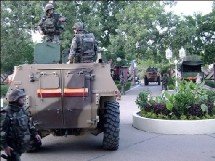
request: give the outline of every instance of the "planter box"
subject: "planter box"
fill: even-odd
[[[140,130],[148,132],[151,132],[163,134],[211,134],[215,133],[215,119],[195,120],[167,120],[157,119],[153,119],[142,117],[137,114],[139,112],[135,112],[133,115],[133,127],[134,127]]]

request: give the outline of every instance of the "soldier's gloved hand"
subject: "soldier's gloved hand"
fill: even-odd
[[[11,156],[11,152],[14,151],[12,150],[14,149],[9,146],[7,146],[4,150],[7,155],[10,156]]]
[[[41,137],[38,133],[35,137],[39,143],[40,141],[41,143]]]
[[[67,20],[67,18],[65,17],[61,17],[60,16],[59,21],[64,22],[68,21]]]
[[[71,64],[71,62],[72,61],[68,60],[67,64]]]

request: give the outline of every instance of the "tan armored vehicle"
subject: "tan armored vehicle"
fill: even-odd
[[[111,76],[109,64],[101,63],[59,64],[60,60],[60,48],[58,44],[48,43],[40,43],[35,46],[34,59],[35,64],[25,64],[15,67],[14,77],[9,90],[16,88],[23,89],[26,93],[26,106],[32,114],[32,118],[42,137],[44,137],[52,133],[57,136],[70,135],[80,135],[89,132],[95,135],[104,132],[103,143],[103,148],[107,150],[117,150],[119,145],[119,128],[120,118],[119,103],[115,100],[120,94]],[[40,147],[36,144],[32,144],[32,150]]]
[[[148,82],[157,82],[159,86],[160,84],[160,74],[157,68],[153,67],[148,67],[144,75],[144,84],[147,85],[150,83]]]

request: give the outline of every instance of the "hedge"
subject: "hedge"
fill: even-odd
[[[129,90],[131,86],[131,82],[129,81],[128,80],[125,84],[125,91]],[[119,82],[117,81],[115,81],[115,83],[119,91],[121,90],[121,86]]]

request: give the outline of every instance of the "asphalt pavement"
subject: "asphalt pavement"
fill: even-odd
[[[146,90],[150,90],[154,96],[161,95],[161,86],[154,84],[148,84],[150,86],[138,85],[126,92],[126,96],[124,94],[119,102],[120,104],[120,145],[118,151],[106,151],[102,149],[102,144],[103,134],[99,134],[98,136],[88,135],[79,136],[57,137],[50,135],[43,139],[43,146],[40,152],[34,153],[26,153],[21,156],[22,161],[215,161],[215,134],[207,135],[167,135],[154,133],[150,133],[139,130],[132,127],[132,114],[139,110],[135,102],[135,101],[139,92]]]

